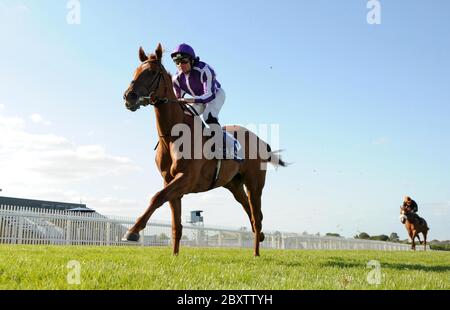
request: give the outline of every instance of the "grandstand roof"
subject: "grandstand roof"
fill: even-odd
[[[36,208],[54,210],[67,210],[74,209],[80,212],[96,212],[91,209],[87,208],[85,204],[81,204],[61,202],[50,201],[36,200],[21,198],[6,197],[0,196],[0,205],[15,206],[17,207]]]

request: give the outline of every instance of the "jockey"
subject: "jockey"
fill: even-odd
[[[176,65],[178,70],[177,75],[173,77],[173,86],[177,98],[186,104],[190,104],[196,111],[199,115],[203,115],[204,121],[208,124],[215,124],[219,125],[218,116],[221,109],[225,101],[225,93],[221,87],[220,83],[217,81],[215,72],[206,62],[201,62],[199,57],[196,57],[194,49],[190,46],[183,43],[178,46],[173,52],[171,56]],[[183,98],[187,94],[193,98]]]
[[[418,211],[418,207],[417,203],[408,196],[405,196],[403,202],[403,207],[409,207],[410,210],[416,215],[416,214]]]
[[[211,129],[211,125],[221,127],[219,121],[219,113],[225,101],[225,93],[220,84],[217,80],[215,72],[212,67],[202,61],[197,57],[193,48],[184,43],[178,46],[171,54],[172,59],[176,65],[178,72],[173,78],[173,86],[175,94],[178,100],[190,106],[196,111],[198,115],[202,115],[205,122]],[[218,153],[223,153],[223,158],[228,159],[233,159],[242,162],[242,158],[236,153],[240,148],[238,141],[224,132],[224,146],[217,149]],[[190,95],[193,98],[183,98],[186,94]]]

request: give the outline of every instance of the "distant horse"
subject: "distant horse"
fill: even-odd
[[[412,250],[415,250],[415,238],[417,237],[420,243],[422,243],[419,236],[419,233],[422,233],[424,238],[424,250],[426,251],[427,240],[427,236],[429,229],[426,220],[418,216],[412,211],[410,207],[406,206],[402,206],[400,209],[400,220],[402,224],[404,224],[409,236],[412,241]]]
[[[269,162],[276,166],[287,166],[277,153],[272,151],[269,145],[260,139],[252,132],[240,126],[228,126],[223,128],[237,138],[241,145],[251,146],[250,141],[258,141],[256,152],[258,156],[250,156],[250,152],[256,149],[249,147],[245,149],[243,161],[210,159],[206,159],[203,154],[201,159],[179,158],[179,151],[176,146],[177,137],[172,135],[172,129],[178,124],[186,124],[194,131],[195,123],[199,119],[185,114],[186,107],[179,102],[175,95],[171,77],[162,64],[162,48],[160,43],[156,49],[155,54],[147,55],[141,47],[139,51],[139,57],[142,62],[136,70],[133,80],[124,95],[126,108],[134,112],[146,103],[154,106],[159,143],[156,156],[156,163],[164,181],[164,188],[153,196],[149,205],[144,213],[129,230],[122,239],[129,241],[139,241],[139,231],[144,229],[152,214],[165,203],[169,202],[172,213],[172,228],[173,254],[178,256],[180,240],[182,236],[181,211],[181,198],[186,194],[204,192],[220,187],[225,187],[233,194],[235,199],[242,205],[249,218],[254,234],[254,256],[260,256],[259,249],[260,244],[265,238],[262,232],[262,225],[261,198],[266,176],[266,170],[260,168]],[[192,141],[192,150],[194,145],[198,141]],[[207,141],[201,140],[202,145]]]

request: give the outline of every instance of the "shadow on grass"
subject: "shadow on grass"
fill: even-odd
[[[319,264],[323,267],[329,267],[348,268],[358,268],[365,267],[365,265],[363,265],[359,262],[354,261],[350,260],[335,259],[331,259],[326,262]]]
[[[450,265],[436,265],[430,266],[421,264],[417,264],[395,263],[383,263],[382,261],[381,266],[382,268],[386,268],[399,270],[403,271],[412,270],[416,271],[435,272],[446,272],[450,271]]]
[[[431,265],[416,264],[400,263],[396,263],[382,262],[381,260],[381,268],[390,269],[394,269],[400,271],[407,271],[411,270],[415,271],[434,272],[446,272],[450,271],[450,265],[435,265],[429,266]],[[324,267],[352,268],[365,268],[366,265],[356,261],[348,260],[336,259],[332,259],[320,265]]]

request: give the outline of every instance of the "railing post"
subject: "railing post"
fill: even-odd
[[[238,235],[238,247],[243,247],[243,235],[242,237],[243,232],[239,232]]]
[[[20,244],[22,244],[23,233],[24,225],[24,217],[19,215],[19,222],[17,243]]]
[[[106,224],[106,245],[109,246],[110,246],[111,242],[110,237],[111,227],[111,223],[109,220]]]
[[[66,231],[66,244],[69,245],[71,244],[71,236],[72,226],[72,222],[71,220],[67,220]]]
[[[221,247],[222,247],[222,235],[221,231],[219,231],[218,236],[218,246]]]

